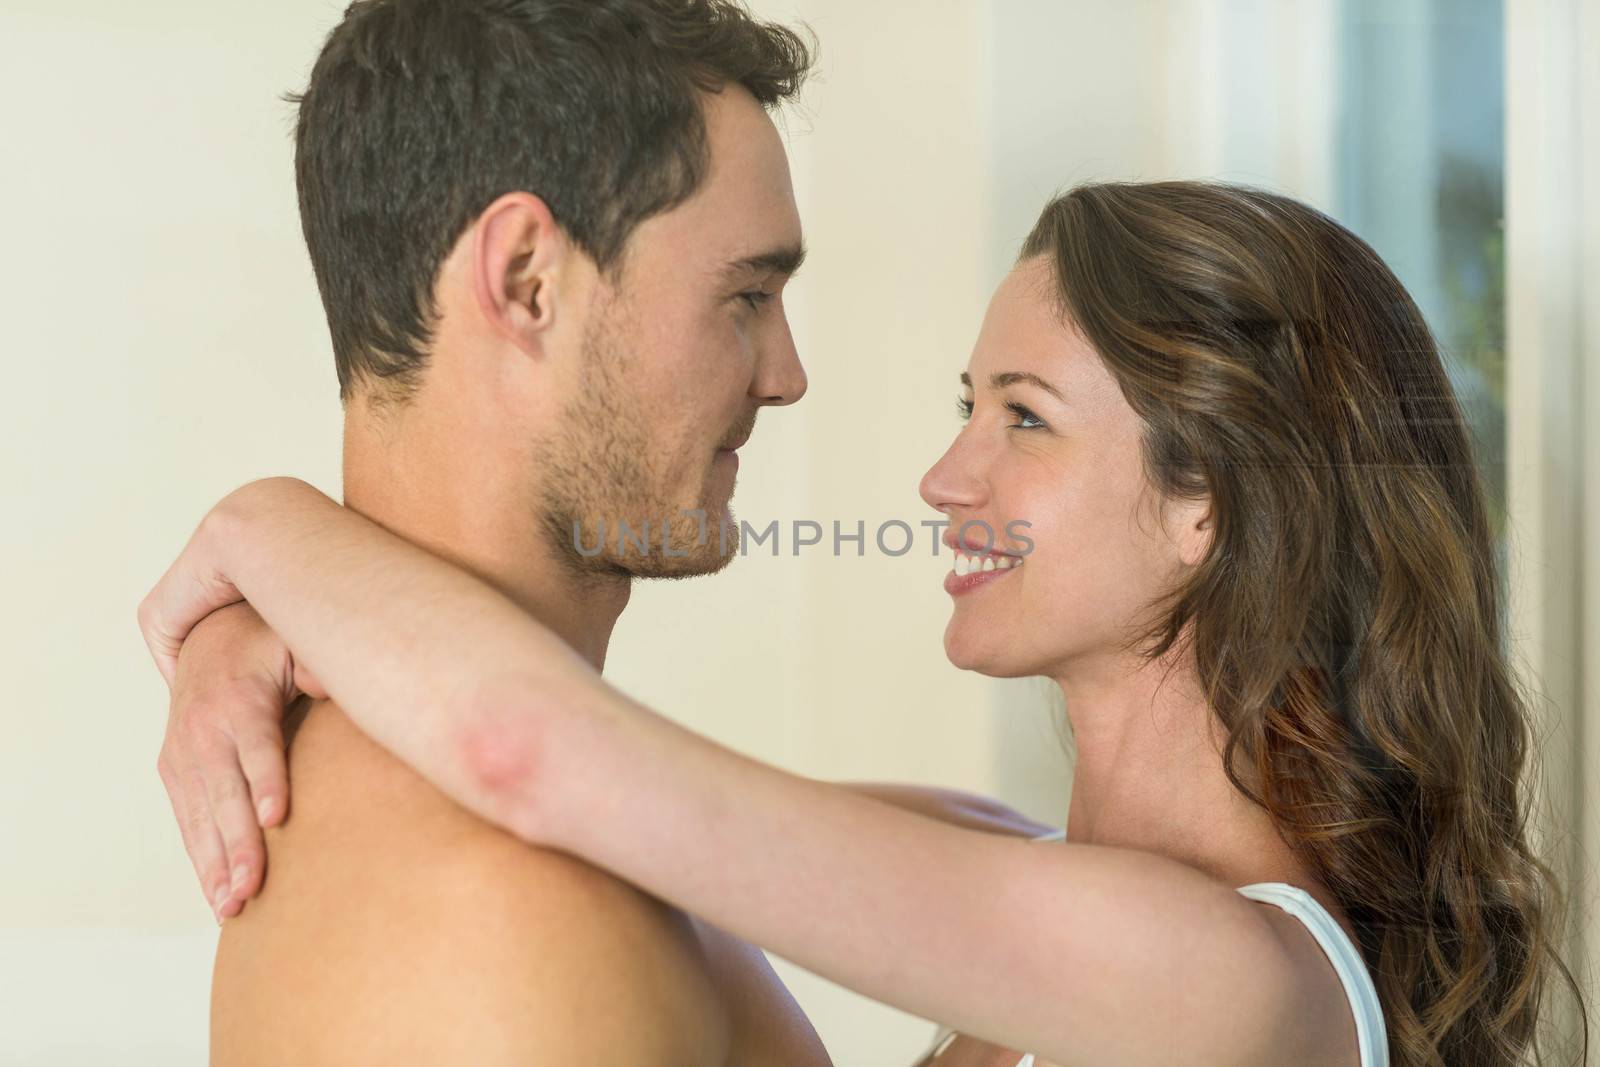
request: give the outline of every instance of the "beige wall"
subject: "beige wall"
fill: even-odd
[[[0,194],[5,204],[7,247],[0,268],[7,339],[0,403],[6,613],[0,636],[9,689],[0,752],[0,1064],[202,1063],[210,953],[215,934],[183,855],[154,765],[165,716],[165,694],[133,626],[133,608],[210,501],[244,479],[287,471],[337,489],[338,410],[320,308],[299,237],[288,165],[287,109],[273,98],[300,80],[334,4],[58,3],[9,0],[0,10]]]

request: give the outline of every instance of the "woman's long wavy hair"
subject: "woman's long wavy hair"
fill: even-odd
[[[1534,740],[1529,704],[1508,663],[1492,533],[1467,427],[1428,325],[1400,282],[1365,242],[1320,212],[1283,196],[1218,182],[1084,184],[1049,204],[1021,252],[1053,263],[1063,316],[1089,340],[1144,424],[1144,464],[1152,486],[1169,499],[1209,497],[1215,528],[1211,550],[1131,643],[1153,661],[1187,639],[1203,686],[1228,735],[1223,761],[1232,784],[1266,809],[1285,838],[1320,877],[1352,921],[1381,998],[1395,1067],[1480,1067],[1547,1062],[1544,1024],[1559,975],[1582,1009],[1583,991],[1560,955],[1567,897],[1530,842]]]

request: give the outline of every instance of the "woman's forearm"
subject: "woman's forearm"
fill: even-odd
[[[1076,1051],[1088,1062],[1135,1062],[1167,1038],[1128,1033],[1134,1016],[1182,1020],[1200,1062],[1256,1062],[1237,1052],[1238,1029],[1219,1025],[1232,1009],[1267,1024],[1279,1018],[1278,991],[1292,987],[1275,961],[1276,935],[1245,900],[1201,873],[1164,858],[1129,850],[1080,845],[1044,845],[941,823],[836,785],[797,776],[735,753],[621,697],[583,715],[560,719],[543,764],[541,806],[526,825],[535,841],[567,850],[727,930],[855,991],[982,1038],[1064,1062]],[[1215,996],[1194,992],[1206,980]]]
[[[986,1016],[993,1006],[978,992],[989,980],[1014,991],[1016,976],[990,971],[989,962],[1009,956],[1003,875],[1015,858],[1046,858],[1025,840],[945,825],[842,786],[795,775],[740,755],[633,702],[621,702],[563,722],[552,747],[562,755],[544,768],[549,790],[531,827],[542,842],[572,852],[665,899],[849,988],[913,1012],[983,1034],[1012,1021]]]

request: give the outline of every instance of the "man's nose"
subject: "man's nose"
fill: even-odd
[[[808,379],[797,350],[786,316],[781,318],[770,343],[763,350],[751,394],[762,404],[770,406],[785,406],[795,403],[805,395],[808,387]]]

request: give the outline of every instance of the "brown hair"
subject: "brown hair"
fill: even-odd
[[[1539,1029],[1558,971],[1582,1008],[1583,992],[1559,954],[1566,900],[1555,875],[1529,847],[1529,811],[1537,806],[1528,759],[1533,741],[1528,703],[1509,666],[1493,539],[1469,435],[1432,333],[1402,285],[1368,244],[1322,213],[1286,197],[1218,182],[1160,182],[1081,185],[1048,205],[1021,252],[1053,264],[1062,315],[1091,342],[1144,425],[1144,465],[1152,486],[1169,498],[1209,498],[1216,529],[1211,550],[1131,643],[1153,660],[1187,639],[1211,705],[1228,731],[1223,763],[1234,786],[1263,807],[1351,917],[1383,1008],[1395,1067],[1544,1062]]]
[[[791,30],[755,19],[740,0],[355,0],[325,41],[304,92],[286,97],[297,105],[296,172],[302,226],[330,327],[342,400],[360,377],[388,384],[395,399],[410,392],[431,342],[436,274],[459,236],[497,196],[523,190],[544,198],[559,226],[604,270],[618,263],[630,234],[642,222],[689,199],[705,177],[709,152],[699,92],[739,85],[770,108],[797,93],[812,62],[812,47]]]

